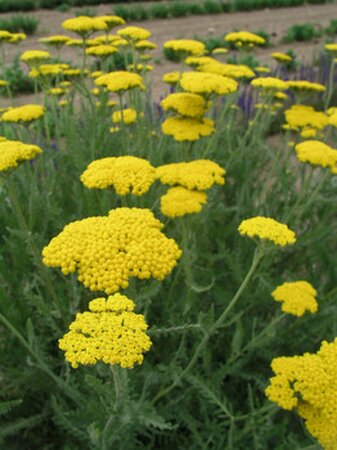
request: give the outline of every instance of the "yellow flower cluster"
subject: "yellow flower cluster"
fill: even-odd
[[[81,365],[92,365],[100,361],[112,365],[118,364],[123,368],[133,368],[135,364],[141,364],[143,360],[143,353],[150,350],[152,342],[145,332],[147,325],[143,315],[134,313],[135,302],[118,293],[107,298],[96,298],[89,303],[89,311],[77,314],[74,322],[70,324],[68,333],[59,340],[59,348],[64,351],[66,360],[75,368]]]
[[[151,32],[145,28],[133,26],[128,26],[116,32],[120,36],[124,39],[134,42],[142,41],[147,39],[151,36]]]
[[[199,41],[186,39],[178,39],[176,40],[171,40],[164,43],[164,48],[167,49],[171,50],[178,53],[187,53],[191,55],[202,55],[205,51],[206,49],[205,44]]]
[[[171,94],[161,102],[161,105],[165,111],[168,110],[172,110],[181,115],[187,117],[195,118],[202,117],[206,113],[207,109],[207,103],[205,99],[201,96],[197,94],[189,93],[174,93]]]
[[[44,107],[40,105],[30,104],[18,107],[14,107],[4,112],[1,118],[1,121],[6,122],[21,122],[28,123],[39,118],[43,116],[44,112]]]
[[[282,91],[287,89],[287,83],[280,79],[273,77],[264,77],[262,78],[257,78],[251,81],[251,85],[256,88],[264,91],[271,92],[278,91]]]
[[[181,251],[173,239],[168,239],[161,231],[163,224],[155,218],[152,212],[148,209],[130,208],[118,208],[110,211],[108,216],[100,217],[90,217],[70,224],[43,249],[43,261],[47,266],[60,267],[64,274],[72,273],[78,270],[78,280],[92,291],[103,291],[107,294],[111,294],[128,287],[130,278],[148,279],[152,277],[161,280],[170,274],[181,255]]]
[[[314,92],[323,92],[327,89],[324,85],[317,83],[307,81],[303,80],[292,80],[286,82],[289,90],[290,89],[296,91],[305,92],[309,92],[307,93]]]
[[[277,221],[271,218],[261,216],[257,216],[243,221],[240,223],[238,230],[241,235],[245,235],[252,238],[257,237],[264,240],[268,240],[274,242],[276,245],[283,246],[289,245],[295,243],[296,239],[295,234],[288,226]]]
[[[47,77],[52,78],[57,76],[58,75],[62,74],[66,74],[73,69],[68,69],[70,65],[66,64],[62,64],[58,63],[56,64],[44,64],[38,65],[38,67],[31,70],[28,75],[32,78],[41,77]]]
[[[150,41],[146,40],[140,40],[142,41],[138,41],[135,45],[135,49],[139,51],[152,50],[156,49],[157,47],[158,46],[154,43]]]
[[[116,123],[120,123],[123,121],[124,125],[130,125],[136,122],[138,116],[136,110],[132,108],[126,108],[121,111],[121,110],[114,111],[112,115],[112,122],[116,124]]]
[[[225,171],[223,168],[216,163],[210,160],[204,160],[195,160],[188,162],[174,163],[160,166],[156,168],[157,176],[161,183],[171,185],[171,186],[178,185],[182,186],[190,190],[195,190],[202,191],[210,189],[214,184],[224,185],[225,181],[224,179]]]
[[[181,77],[181,73],[177,71],[173,71],[175,72],[169,72],[163,75],[163,81],[168,84],[173,84],[173,85],[178,83]]]
[[[337,44],[335,43],[328,43],[327,45],[326,43],[324,47],[328,52],[337,53]]]
[[[85,50],[88,55],[99,57],[106,57],[117,52],[118,50],[117,48],[112,45],[104,44],[100,44],[102,45],[96,45],[92,47],[90,47]]]
[[[0,46],[3,44],[7,43],[8,44],[15,44],[21,41],[26,39],[26,37],[27,37],[25,33],[12,33],[8,31],[4,30],[0,30]]]
[[[168,189],[167,193],[161,197],[160,205],[162,213],[166,216],[172,218],[183,216],[187,214],[197,213],[201,211],[202,205],[207,202],[207,196],[205,192],[193,191],[180,186]]]
[[[156,170],[147,160],[132,156],[123,156],[119,157],[107,157],[91,162],[81,176],[81,180],[84,185],[91,189],[96,188],[101,189],[105,189],[109,187],[114,187],[118,195],[125,195],[130,193],[138,196],[142,195],[148,191],[156,178]]]
[[[239,46],[244,45],[261,45],[265,44],[265,39],[258,35],[250,32],[244,31],[241,31],[237,32],[232,32],[226,35],[224,39],[228,42],[233,43]]]
[[[105,22],[108,28],[108,31],[110,31],[117,26],[126,24],[125,23],[125,20],[122,18],[118,16],[114,15],[106,15],[102,16],[99,16],[96,18],[104,22]]]
[[[202,65],[214,62],[217,62],[217,60],[211,57],[207,56],[188,56],[185,60],[184,62],[188,65],[193,67],[197,67],[197,68]]]
[[[194,72],[187,72],[182,74],[180,81],[181,87],[186,91],[207,96],[214,95],[226,95],[235,92],[238,88],[238,83],[234,80],[230,78],[225,77],[221,75],[212,73]]]
[[[289,55],[284,53],[277,52],[273,52],[271,55],[273,59],[274,59],[279,62],[284,63],[291,62],[293,58]]]
[[[41,50],[27,50],[21,55],[20,60],[28,64],[33,66],[38,64],[46,60],[51,58],[51,54],[47,51]]]
[[[211,135],[215,130],[214,126],[214,122],[212,119],[204,118],[200,120],[194,118],[176,117],[168,117],[162,124],[162,130],[164,134],[173,136],[175,140],[180,141],[195,141],[203,137]]]
[[[322,167],[329,167],[332,173],[337,174],[337,150],[332,148],[328,145],[320,141],[314,140],[308,140],[296,145],[295,148],[297,154],[297,158],[302,162],[307,162],[314,165],[318,165]]]
[[[65,20],[62,24],[62,27],[67,30],[74,32],[82,36],[82,37],[86,37],[90,34],[96,31],[101,31],[109,29],[106,22],[98,18],[94,18],[86,16],[78,16],[78,17]]]
[[[286,282],[276,288],[271,294],[276,302],[283,302],[281,307],[282,311],[299,317],[303,315],[307,311],[313,313],[317,312],[318,304],[315,298],[317,292],[310,283],[303,281],[298,281],[294,282]]]
[[[325,113],[317,111],[311,106],[299,105],[292,105],[292,107],[285,111],[285,117],[287,125],[291,129],[298,130],[302,130],[303,128],[307,128],[322,129],[327,126],[329,121],[328,117]]]
[[[5,172],[12,169],[16,168],[20,162],[33,159],[40,153],[43,151],[36,145],[26,144],[19,141],[1,140],[0,143],[0,172]]]
[[[128,71],[118,71],[105,74],[95,79],[95,84],[99,86],[106,86],[108,90],[114,92],[122,94],[125,91],[136,88],[145,89],[142,78],[139,74],[127,72]]]
[[[296,408],[299,414],[305,421],[306,429],[315,437],[325,450],[337,450],[337,339],[330,343],[323,341],[320,350],[315,354],[306,353],[302,356],[284,357],[275,358],[272,362],[272,368],[275,374],[270,380],[270,384],[266,390],[267,397],[282,408],[288,410]]]
[[[45,37],[38,39],[38,41],[44,44],[54,46],[58,48],[59,48],[66,44],[70,39],[68,36],[64,35],[52,35],[54,36]]]
[[[225,64],[218,61],[208,63],[204,63],[199,66],[198,70],[202,72],[211,73],[221,75],[225,77],[236,79],[249,79],[255,76],[254,72],[246,65],[234,64]]]

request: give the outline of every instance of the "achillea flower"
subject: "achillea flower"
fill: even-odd
[[[78,17],[65,20],[62,24],[62,27],[67,30],[71,31],[78,34],[83,38],[87,37],[94,32],[99,31],[108,30],[108,27],[105,21],[101,20],[98,18],[94,18],[86,16],[78,16]]]
[[[126,125],[130,125],[136,122],[136,121],[138,117],[137,112],[135,109],[131,108],[124,108],[126,109],[114,111],[112,115],[112,122],[115,124],[123,122],[125,126]]]
[[[35,66],[46,60],[51,58],[51,54],[47,51],[41,50],[27,50],[21,55],[20,60],[28,64],[28,65]]]
[[[67,77],[69,78],[78,77],[80,76],[82,72],[81,69],[69,68],[71,69],[67,69],[63,70],[63,74]],[[84,72],[85,74],[85,71]]]
[[[288,226],[268,217],[257,216],[243,221],[240,223],[238,230],[241,235],[246,236],[253,238],[257,237],[263,240],[268,240],[274,242],[276,245],[283,246],[289,245],[295,243],[296,239],[295,234]]]
[[[117,26],[126,24],[125,23],[125,20],[122,18],[118,16],[114,15],[105,15],[96,17],[98,19],[106,23],[107,27],[108,27],[108,31],[110,31]]]
[[[63,73],[64,75],[65,71],[67,71],[69,67],[68,64],[42,64],[37,67],[38,68],[34,68],[29,72],[28,76],[32,78],[41,77],[47,77],[52,78]]]
[[[263,74],[266,74],[271,72],[271,69],[269,67],[263,66],[259,66],[254,68],[255,72]]]
[[[11,33],[11,37],[9,41],[7,42],[10,44],[19,44],[17,43],[21,42],[27,38],[27,35],[24,33],[18,32],[20,33]]]
[[[60,48],[66,44],[67,42],[71,40],[72,39],[68,36],[64,35],[52,35],[54,36],[45,37],[38,39],[38,41],[44,44],[56,47],[56,48]]]
[[[9,83],[5,80],[0,79],[0,87],[6,87],[8,84]]]
[[[213,54],[224,54],[228,53],[228,49],[221,47],[219,47],[214,49],[210,52]]]
[[[132,71],[137,72],[139,73],[152,71],[154,68],[152,65],[139,63],[135,65],[133,64],[131,64],[127,67]]]
[[[256,34],[245,31],[241,31],[237,32],[232,32],[228,34],[223,38],[227,42],[233,43],[239,46],[246,45],[244,46],[255,45],[261,45],[265,44],[265,39],[260,36]]]
[[[206,113],[207,109],[207,103],[205,99],[201,96],[197,94],[187,93],[172,93],[161,102],[161,105],[165,111],[167,110],[171,110],[183,116],[194,118],[202,117]]]
[[[281,63],[287,63],[292,61],[293,60],[292,56],[289,55],[284,53],[276,52],[274,52],[271,54],[272,58]]]
[[[292,107],[285,111],[285,116],[286,122],[290,129],[296,130],[307,127],[321,129],[328,125],[329,121],[328,117],[324,112],[315,111],[313,107],[309,106],[301,105],[293,105]]]
[[[189,162],[173,163],[160,166],[156,168],[157,176],[161,183],[173,186],[178,185],[182,186],[190,190],[204,191],[210,189],[214,184],[224,185],[225,181],[224,179],[225,171],[223,168],[216,163],[210,160],[204,160],[194,160]]]
[[[118,50],[117,48],[111,45],[106,44],[102,44],[96,46],[90,47],[85,50],[86,54],[93,56],[100,57],[106,57],[119,51]]]
[[[288,96],[286,93],[282,92],[276,92],[273,94],[273,98],[279,100],[285,100],[289,97]]]
[[[287,89],[287,83],[280,79],[273,77],[265,77],[261,78],[257,78],[251,81],[251,85],[256,88],[265,91],[269,92],[282,91]]]
[[[213,120],[206,118],[200,120],[196,119],[179,117],[168,117],[162,124],[162,131],[164,134],[173,136],[175,140],[180,141],[194,141],[206,136],[210,135],[215,131],[214,124]]]
[[[325,44],[324,48],[329,52],[336,53],[337,53],[337,43],[327,43],[329,44]]]
[[[0,45],[4,43],[10,43],[10,42],[12,38],[12,33],[11,33],[8,31],[4,30],[0,30]]]
[[[199,71],[204,72],[221,75],[225,77],[236,79],[247,79],[254,78],[255,74],[248,66],[244,65],[228,64],[222,63],[218,61],[213,61],[215,62],[205,63],[201,64],[198,69]]]
[[[140,196],[148,191],[156,178],[156,170],[147,160],[132,156],[122,156],[120,157],[108,157],[93,161],[89,164],[87,168],[82,174],[80,179],[85,186],[91,189],[95,188],[100,189],[105,189],[110,187],[114,187],[118,195],[122,195],[131,194]]]
[[[217,62],[217,60],[211,57],[207,56],[190,56],[186,58],[184,62],[188,65],[194,67],[198,67],[201,65],[209,63]]]
[[[130,278],[148,279],[152,277],[160,281],[171,273],[181,255],[181,251],[173,239],[168,239],[161,231],[163,224],[155,218],[151,210],[136,208],[118,208],[110,211],[108,216],[98,217],[91,217],[71,223],[64,228],[43,250],[43,261],[45,265],[52,267],[60,267],[64,275],[78,271],[78,280],[92,291],[102,291],[109,295],[128,287]]]
[[[265,392],[268,398],[285,410],[291,410],[295,408],[304,421],[307,429],[325,450],[337,450],[337,444],[337,339],[330,343],[323,341],[320,349],[316,354],[306,353],[302,356],[280,357],[273,360],[271,365],[275,375],[270,379],[270,383]]]
[[[2,138],[0,141],[0,172],[5,172],[14,168],[18,167],[19,163],[27,160],[31,160],[35,158],[39,153],[42,153],[42,151],[38,146],[34,145],[26,144],[19,141],[13,141]]]
[[[135,42],[142,41],[147,39],[151,36],[151,32],[145,28],[133,26],[129,26],[124,28],[117,31],[117,34],[126,40],[131,40],[129,41]]]
[[[328,124],[337,128],[337,110],[331,114],[328,120]]]
[[[129,72],[125,71],[117,71],[115,72],[108,73],[99,77],[95,79],[95,84],[99,86],[106,86],[110,92],[122,93],[128,90],[138,88],[145,89],[142,78],[139,74]]]
[[[142,364],[144,358],[143,354],[151,348],[152,342],[145,332],[147,325],[143,315],[134,313],[135,303],[126,297],[117,293],[107,298],[96,298],[89,303],[89,311],[77,314],[75,320],[69,327],[69,332],[59,340],[59,348],[64,351],[66,360],[76,369],[80,365],[92,365],[100,361],[112,365],[118,364],[123,368],[133,368],[135,364]]]
[[[184,54],[188,54],[198,56],[196,55],[201,55],[206,51],[206,47],[205,44],[199,41],[186,39],[178,39],[176,40],[170,40],[164,43],[164,47],[165,49],[169,49],[175,52]]]
[[[213,94],[218,95],[226,95],[232,93],[236,91],[238,87],[238,83],[234,79],[227,78],[221,75],[210,73],[192,72],[188,72],[182,74],[180,81],[181,87],[186,91],[193,93],[206,95],[208,96]]]
[[[292,90],[296,92],[305,92],[309,93],[316,92],[323,92],[327,89],[324,85],[317,83],[307,81],[303,80],[291,80],[286,82],[288,87],[288,89]]]
[[[136,50],[140,51],[140,52],[148,50],[153,50],[157,48],[157,45],[154,43],[150,41],[146,40],[140,40],[142,41],[138,41],[135,45]]]
[[[48,89],[47,94],[47,95],[56,96],[60,96],[64,95],[67,91],[64,89],[60,87],[56,87]]]
[[[29,123],[33,121],[38,119],[44,115],[44,107],[40,105],[29,104],[27,105],[12,108],[3,113],[2,118],[1,116],[1,121],[6,122],[19,123],[17,122]]]
[[[173,85],[178,83],[181,77],[181,73],[177,71],[173,71],[175,72],[170,72],[163,75],[163,81],[168,84],[172,84]]]
[[[329,167],[332,173],[337,174],[337,150],[332,148],[326,144],[320,141],[314,140],[308,140],[296,145],[295,148],[297,155],[298,161],[305,162],[323,167]]]
[[[313,288],[311,284],[305,281],[297,281],[295,282],[286,282],[276,288],[271,294],[276,302],[282,302],[281,308],[283,312],[294,315],[298,317],[303,316],[306,311],[313,313],[317,312],[318,306],[315,296],[317,295],[317,291]]]
[[[166,216],[172,218],[179,217],[183,216],[187,214],[198,213],[201,211],[203,204],[207,203],[207,196],[205,192],[191,191],[183,187],[179,186],[168,189],[166,194],[162,196],[160,202],[161,208],[161,212]]]

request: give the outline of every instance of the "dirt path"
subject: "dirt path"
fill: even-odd
[[[169,39],[180,38],[192,38],[196,36],[213,35],[217,36],[237,29],[251,31],[264,30],[272,35],[274,42],[279,42],[286,29],[293,24],[308,22],[324,26],[328,25],[331,19],[337,19],[337,3],[322,5],[307,5],[298,7],[227,14],[208,15],[162,20],[153,20],[141,22],[137,22],[137,25],[148,28],[153,34],[152,40],[158,45],[158,50],[152,52],[154,56],[161,59],[162,64],[158,64],[152,74],[153,84],[152,88],[155,99],[159,99],[165,92],[165,86],[161,81],[162,76],[166,71],[175,70],[176,64],[163,60],[161,48],[164,42]],[[65,14],[57,11],[41,10],[24,14],[37,17],[40,21],[38,32],[35,36],[29,38],[21,44],[20,51],[44,47],[36,41],[39,37],[63,33],[61,25],[64,20],[74,16],[74,10],[78,12],[79,8],[75,8]],[[284,45],[276,45],[270,49],[258,50],[258,56],[261,61],[267,63],[271,61],[269,54],[273,51],[283,51],[291,48],[295,50],[299,59],[309,62],[312,60],[313,52],[322,45],[318,41],[311,43]],[[76,61],[77,57],[76,49],[66,48],[61,52],[65,61]],[[98,14],[108,14],[112,12],[112,5],[101,5],[95,8]],[[11,60],[18,51],[17,47],[11,46],[8,50],[7,62]],[[23,96],[16,99],[17,104],[25,102],[31,96]],[[0,14],[0,18],[13,14]]]

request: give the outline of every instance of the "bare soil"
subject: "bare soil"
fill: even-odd
[[[158,45],[158,49],[152,55],[161,60],[152,73],[152,93],[156,101],[166,93],[167,87],[161,80],[163,74],[177,68],[176,64],[163,59],[162,52],[162,45],[167,39],[182,38],[192,38],[196,36],[212,35],[217,36],[235,30],[242,30],[253,31],[263,30],[271,34],[274,42],[279,42],[287,28],[294,24],[310,22],[321,27],[327,26],[331,19],[337,18],[337,3],[322,5],[307,5],[298,7],[236,13],[211,15],[193,16],[182,18],[155,20],[133,23],[139,26],[145,27],[151,31],[153,35],[152,40]],[[20,44],[20,51],[31,49],[46,48],[36,40],[40,37],[63,33],[61,25],[64,20],[74,16],[74,10],[78,11],[79,7],[64,13],[52,10],[40,10],[24,14],[37,17],[40,21],[37,33]],[[258,49],[257,56],[262,63],[271,63],[270,53],[276,51],[285,51],[291,47],[296,53],[302,62],[311,62],[314,54],[322,45],[320,39],[309,43],[296,43],[288,45],[277,44],[270,49]],[[62,51],[63,59],[67,61],[77,61],[79,52],[66,46]],[[101,5],[95,8],[98,14],[110,14],[112,10],[112,5]],[[18,51],[17,46],[7,46],[7,62],[9,62]],[[17,96],[14,103],[21,104],[31,101],[32,96]],[[0,19],[11,15],[13,14],[0,14]]]

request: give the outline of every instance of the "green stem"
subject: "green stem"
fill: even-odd
[[[328,90],[327,88],[326,95],[324,101],[324,110],[327,110],[329,106],[333,92],[334,82],[334,74],[335,64],[334,60],[332,60],[329,73],[328,86]]]

